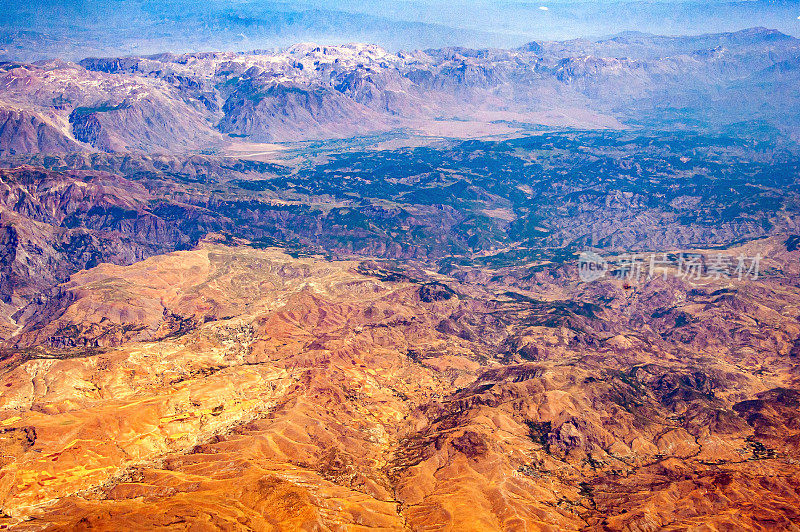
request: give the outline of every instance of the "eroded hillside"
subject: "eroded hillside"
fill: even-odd
[[[391,53],[375,45],[357,44],[326,46],[299,44],[274,52],[165,54],[143,57],[91,58],[75,63],[54,60],[32,64],[0,62],[0,155],[94,151],[117,153],[227,153],[242,151],[257,155],[273,149],[265,143],[336,139],[391,132],[414,138],[477,138],[515,134],[542,127],[612,130],[642,127],[711,131],[739,128],[774,131],[797,138],[796,94],[798,39],[772,30],[757,28],[737,32],[695,37],[659,37],[633,33],[605,39],[534,43],[513,50],[450,48]]]
[[[37,315],[40,320],[14,337],[13,354],[5,359],[2,380],[3,467],[1,481],[5,523],[21,530],[90,528],[106,530],[168,528],[295,529],[381,528],[386,529],[678,529],[705,524],[719,528],[789,529],[798,518],[797,409],[798,251],[788,251],[784,238],[773,238],[729,251],[765,255],[761,279],[719,279],[699,285],[671,275],[632,287],[619,278],[580,284],[573,263],[546,272],[517,267],[494,270],[463,268],[443,276],[413,265],[292,257],[279,250],[205,243],[195,250],[157,256],[130,266],[104,265],[75,275]]]

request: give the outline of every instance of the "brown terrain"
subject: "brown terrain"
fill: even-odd
[[[274,51],[197,53],[0,64],[0,530],[562,531],[800,531],[800,169],[798,94],[800,39],[756,27],[733,33],[672,38],[633,33],[606,39],[532,43],[512,50],[449,48],[394,53],[366,43],[329,46],[302,44]],[[666,254],[668,264],[651,277],[633,279],[629,252]],[[595,282],[581,281],[580,252],[590,249],[602,255],[608,274]],[[757,272],[719,271],[720,256],[762,258]]]
[[[8,339],[1,380],[2,467],[0,489],[4,514],[0,526],[21,530],[206,530],[349,530],[370,529],[401,530],[795,530],[800,516],[800,384],[797,372],[800,288],[797,283],[799,251],[788,252],[783,238],[769,238],[728,252],[765,255],[760,279],[722,279],[696,284],[670,276],[633,286],[616,279],[580,284],[573,264],[545,272],[513,267],[492,271],[465,268],[444,276],[409,263],[401,269],[383,261],[334,261],[204,241],[197,249],[153,257],[129,266],[104,265],[73,275],[22,330]]]

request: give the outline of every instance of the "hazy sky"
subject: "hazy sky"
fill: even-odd
[[[330,1],[326,0],[309,0],[310,4],[356,12],[378,14],[400,20],[411,20],[493,33],[523,36],[536,39],[561,39],[588,36],[600,36],[627,30],[634,30],[666,34],[694,34],[719,31],[728,31],[760,26],[767,27],[800,36],[800,1],[744,0],[662,0],[640,1],[620,0],[520,0],[486,1],[477,0],[422,1],[410,0],[365,2],[361,0]]]
[[[673,35],[727,31],[762,26],[800,37],[800,3],[796,0],[669,0],[633,1],[627,0],[373,0],[205,0],[138,0],[38,1],[0,0],[0,57],[32,58],[58,55],[72,59],[91,55],[220,49],[237,50],[283,46],[299,40],[326,43],[369,40],[392,49],[434,47],[448,45],[513,47],[534,40],[605,36],[627,30]]]

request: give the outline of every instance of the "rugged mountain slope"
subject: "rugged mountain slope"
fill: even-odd
[[[118,346],[99,350],[42,348],[11,352],[2,375],[3,473],[1,481],[5,523],[21,530],[44,528],[148,529],[154,526],[235,527],[266,529],[355,526],[391,529],[677,529],[704,524],[716,527],[790,528],[799,516],[796,406],[798,386],[794,345],[798,336],[797,250],[787,252],[786,239],[771,239],[728,252],[764,255],[764,275],[758,280],[719,280],[699,286],[671,277],[631,289],[614,279],[588,285],[577,282],[574,266],[537,272],[522,267],[490,271],[464,268],[446,277],[409,265],[400,270],[380,262],[337,262],[291,257],[277,251],[205,244],[197,250],[152,258],[129,267],[103,266],[71,278],[67,308],[56,300],[37,327],[53,316],[61,334]],[[642,315],[662,316],[641,326]]]
[[[192,247],[210,232],[224,232],[230,237],[344,258],[356,256],[428,260],[441,272],[460,264],[480,266],[559,263],[588,246],[611,252],[722,246],[771,235],[800,233],[797,157],[789,150],[775,150],[773,144],[721,137],[603,133],[542,134],[503,142],[466,142],[443,148],[333,154],[318,161],[297,161],[287,166],[206,156],[187,158],[93,154],[17,159],[54,168],[49,171],[27,165],[0,171],[0,204],[2,228],[0,294],[5,305],[3,338],[16,329],[24,313],[35,313],[41,298],[76,271],[103,263],[130,264],[153,255]]]
[[[8,110],[44,116],[53,127],[69,139],[74,139],[70,151],[93,149],[103,151],[183,151],[217,143],[222,139],[212,128],[214,121],[203,102],[183,97],[179,90],[166,83],[141,77],[117,76],[87,71],[76,64],[53,61],[31,65],[5,63],[0,66],[0,83],[3,87],[0,98]],[[67,150],[56,142],[55,150],[43,138],[44,145],[32,145],[32,152],[38,151],[59,153]],[[56,132],[45,131],[50,137]],[[74,141],[84,143],[79,148]]]
[[[78,172],[63,174],[24,167],[0,173],[0,206],[3,228],[7,236],[4,242],[6,278],[2,297],[8,303],[19,296],[25,298],[45,292],[50,286],[66,279],[76,270],[91,267],[101,262],[130,263],[155,253],[165,252],[189,241],[148,209],[152,197],[141,185],[110,174]]]
[[[341,94],[333,89],[325,87],[307,87],[255,81],[248,83],[242,83],[226,101],[223,110],[225,115],[219,124],[220,130],[226,133],[242,136],[257,142],[304,140],[310,138],[327,138],[350,137],[383,129],[381,124],[387,122],[380,115]]]
[[[6,155],[47,153],[52,154],[60,154],[81,151],[84,147],[54,126],[35,114],[28,111],[9,108],[0,107],[0,156]]]
[[[66,136],[65,140],[49,130],[41,133],[52,140],[32,142],[30,128],[11,127],[22,140],[4,140],[4,151],[64,151],[80,147],[111,152],[194,152],[222,148],[233,143],[343,138],[403,128],[435,136],[476,136],[463,123],[481,123],[480,133],[503,122],[509,130],[532,124],[589,128],[619,128],[634,125],[706,128],[716,130],[741,122],[762,121],[782,131],[797,131],[797,113],[785,113],[798,102],[790,89],[776,100],[769,84],[752,82],[773,69],[783,71],[800,54],[800,40],[762,28],[735,33],[683,38],[625,35],[606,40],[532,44],[516,50],[474,50],[458,48],[392,53],[372,45],[355,44],[336,46],[296,45],[279,52],[168,54],[145,57],[87,59],[77,64],[54,61],[29,65],[5,62],[0,70],[0,99],[11,112],[38,116]]]
[[[0,85],[5,120],[0,143],[0,528],[27,530],[273,529],[516,530],[796,529],[800,516],[798,357],[800,353],[800,158],[792,139],[796,40],[765,29],[671,40],[637,34],[590,42],[534,43],[520,50],[448,49],[392,54],[371,45],[298,45],[276,53],[210,53],[1,66]],[[258,142],[351,136],[376,130],[434,127],[449,137],[458,123],[499,121],[529,133],[505,140],[440,141],[415,148],[365,150],[359,140],[283,145],[282,165],[221,155],[268,149]],[[547,113],[596,124],[700,125],[700,131],[529,131]],[[596,282],[580,282],[576,255],[587,247],[603,255],[609,274]],[[632,280],[631,252],[657,255],[669,263],[662,274]],[[721,257],[760,259],[759,275],[713,275]],[[724,135],[702,132],[722,115],[741,124]]]

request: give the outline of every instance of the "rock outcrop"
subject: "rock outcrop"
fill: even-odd
[[[460,48],[390,53],[374,45],[356,44],[333,46],[299,44],[277,52],[168,54],[144,57],[86,59],[79,64],[53,61],[32,65],[0,63],[0,100],[17,114],[4,111],[0,138],[2,153],[58,153],[85,148],[109,152],[180,153],[220,150],[252,143],[337,139],[399,130],[427,137],[480,137],[492,132],[510,133],[536,126],[617,129],[633,124],[659,129],[723,130],[755,123],[790,135],[798,130],[797,102],[791,86],[800,40],[760,28],[730,34],[667,38],[631,34],[610,39],[541,43],[512,50],[475,50]],[[776,99],[772,87],[786,87]]]

